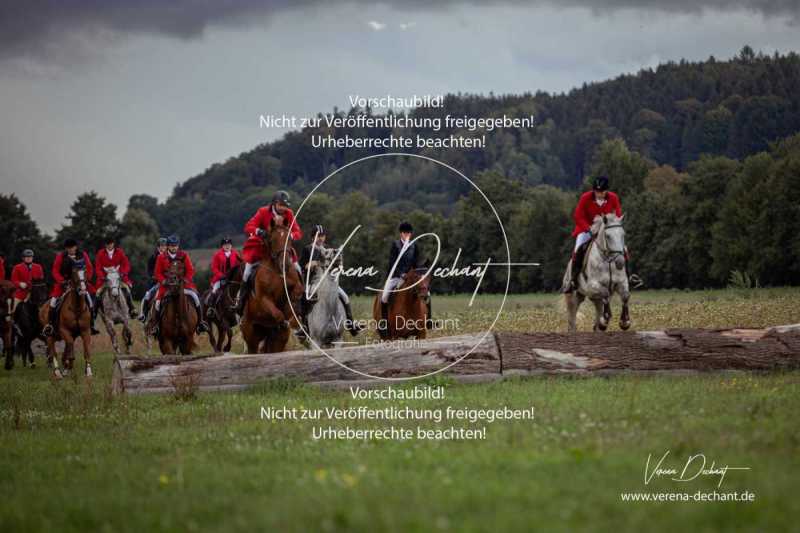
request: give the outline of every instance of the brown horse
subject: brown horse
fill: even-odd
[[[273,223],[264,242],[264,259],[254,274],[253,292],[248,299],[241,323],[241,330],[248,349],[248,353],[273,353],[285,350],[290,334],[290,327],[297,327],[296,313],[299,313],[299,304],[303,289],[302,282],[299,274],[291,262],[295,251],[287,241],[289,237],[289,228],[285,225],[277,225]],[[287,299],[287,287],[289,295]]]
[[[194,304],[190,303],[184,289],[184,263],[176,261],[172,263],[167,273],[164,284],[167,288],[167,292],[161,303],[162,308],[159,319],[158,338],[161,353],[165,355],[179,353],[185,355],[190,355],[195,347],[195,341],[194,334],[197,328],[199,318]]]
[[[429,319],[428,312],[428,304],[430,296],[430,276],[426,274],[426,269],[421,268],[412,270],[405,274],[403,282],[390,297],[389,301],[385,328],[379,328],[379,333],[383,340],[389,340],[413,337],[420,339],[425,339]],[[380,295],[378,292],[374,301],[373,314],[376,323],[380,324],[382,319]]]
[[[242,281],[243,270],[240,263],[228,272],[217,294],[206,309],[206,319],[209,325],[209,339],[216,353],[229,352],[231,348],[233,335],[233,329],[237,324],[237,320],[233,305],[233,301]],[[210,289],[203,296],[203,301],[208,301]],[[216,326],[218,337],[213,334]]]
[[[48,365],[54,369],[54,375],[58,380],[70,372],[74,365],[74,344],[78,337],[82,339],[85,365],[85,373],[86,377],[92,377],[91,358],[91,310],[88,300],[87,283],[85,277],[85,266],[81,260],[72,263],[72,270],[63,295],[57,319],[58,327],[52,335],[47,337],[47,357]],[[39,309],[39,320],[43,327],[49,323],[49,303],[45,303]],[[55,344],[56,340],[64,340],[64,348],[62,356],[63,373],[59,368]]]
[[[14,352],[13,339],[14,337],[13,332],[14,326],[13,321],[13,317],[11,312],[13,300],[13,295],[15,288],[13,283],[3,279],[0,283],[0,332],[2,333],[3,351],[5,358],[5,368],[9,371],[13,366],[13,356]]]

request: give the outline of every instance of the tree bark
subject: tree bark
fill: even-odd
[[[334,360],[316,351],[303,350],[273,354],[184,357],[120,357],[115,360],[112,382],[115,393],[166,393],[185,388],[197,390],[236,390],[273,378],[286,377],[332,387],[367,386],[391,383],[392,379],[420,376],[443,369],[443,374],[460,381],[472,382],[502,379],[507,376],[560,374],[573,375],[603,375],[621,373],[679,373],[728,370],[753,371],[787,370],[800,368],[800,324],[763,329],[729,329],[707,330],[675,329],[655,331],[564,334],[560,333],[523,333],[505,332],[463,335],[386,345],[372,345],[326,350]]]

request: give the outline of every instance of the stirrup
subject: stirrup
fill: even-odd
[[[54,333],[54,328],[52,324],[47,324],[43,329],[41,334],[47,337],[52,336]]]

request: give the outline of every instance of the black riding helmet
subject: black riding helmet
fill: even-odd
[[[327,231],[326,230],[322,225],[318,224],[314,226],[314,234],[317,235],[327,235]]]
[[[409,222],[405,221],[399,225],[398,231],[402,233],[413,233],[413,228],[412,226]]]
[[[284,205],[287,207],[291,207],[289,199],[289,195],[286,191],[280,190],[273,195],[272,200],[272,204],[279,204]]]
[[[595,178],[593,184],[593,190],[598,191],[607,191],[609,188],[609,180],[607,176],[602,175]]]
[[[167,239],[167,245],[170,246],[179,246],[180,242],[180,240],[178,236],[173,234],[174,235],[170,235]]]
[[[76,247],[78,244],[76,240],[72,238],[68,238],[64,241],[63,246],[63,248],[66,249],[73,247]]]
[[[229,237],[223,237],[220,242],[220,246],[224,246],[226,244],[232,244],[232,239]]]
[[[116,244],[116,240],[115,237],[111,236],[107,236],[103,241],[105,245],[112,244]]]

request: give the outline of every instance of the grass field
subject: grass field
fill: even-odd
[[[511,531],[623,531],[789,531],[798,528],[797,459],[800,448],[800,373],[761,375],[732,374],[674,378],[538,379],[460,386],[438,377],[429,382],[446,386],[446,399],[408,401],[354,400],[347,391],[324,391],[282,379],[239,394],[200,394],[193,398],[111,396],[108,384],[112,358],[107,340],[98,339],[94,382],[75,377],[53,385],[43,367],[0,372],[0,531]],[[370,406],[517,408],[535,407],[536,420],[453,425],[487,426],[486,441],[320,441],[310,438],[314,425],[366,428],[388,425],[382,422],[261,421],[261,406],[311,408]],[[760,289],[746,291],[636,292],[632,312],[634,328],[764,326],[800,322],[800,289]],[[718,476],[678,484],[664,477],[643,483],[648,453],[656,460],[669,449],[669,465],[682,467],[689,454],[702,453],[712,462],[751,469],[728,472],[720,492],[749,491],[755,494],[754,503],[621,502],[621,492],[679,492],[714,491]],[[564,320],[554,295],[511,296],[497,329],[533,331],[563,330]],[[469,327],[479,331],[494,319],[490,311],[467,310],[464,297],[437,297],[435,315],[469,317]],[[436,428],[435,422],[394,422],[395,426]],[[356,315],[365,316],[369,301],[356,299]],[[587,307],[580,328],[589,330],[592,316]]]

